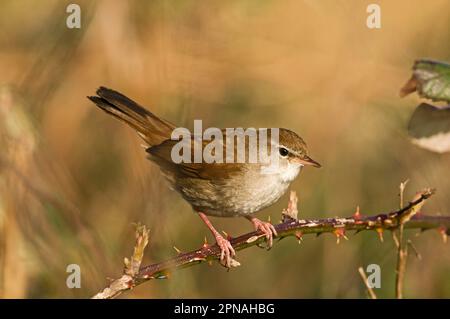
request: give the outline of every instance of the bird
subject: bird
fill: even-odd
[[[212,233],[220,250],[220,261],[224,266],[229,267],[236,253],[229,240],[220,234],[209,220],[208,216],[225,217],[243,217],[252,223],[256,231],[261,231],[266,239],[268,247],[272,247],[274,237],[278,235],[274,226],[269,222],[262,221],[256,217],[255,213],[277,202],[287,190],[304,166],[322,167],[319,163],[309,157],[306,143],[299,135],[292,131],[284,128],[278,128],[278,138],[274,141],[271,137],[267,143],[270,148],[270,158],[265,163],[257,162],[250,162],[247,156],[243,162],[214,162],[210,163],[190,161],[181,162],[173,160],[173,147],[181,141],[173,136],[173,132],[178,128],[174,124],[157,116],[141,105],[119,92],[105,87],[98,87],[95,96],[87,96],[91,101],[103,111],[127,124],[136,131],[145,143],[146,152],[150,160],[158,165],[171,187],[179,193],[191,206]],[[195,145],[195,136],[192,136],[189,145]],[[231,151],[234,156],[237,151],[235,143]],[[249,139],[245,139],[245,147],[249,148]],[[268,173],[263,170],[268,167],[272,168]],[[204,147],[205,141],[200,141]],[[224,135],[226,130],[221,130]],[[261,139],[260,134],[256,138]]]

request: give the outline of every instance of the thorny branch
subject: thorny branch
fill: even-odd
[[[445,240],[450,228],[450,216],[429,216],[418,213],[419,209],[428,198],[434,194],[434,190],[426,189],[416,195],[415,199],[403,207],[393,212],[370,216],[362,216],[359,211],[350,217],[344,218],[330,218],[306,220],[297,218],[297,198],[294,192],[291,192],[290,201],[288,207],[283,213],[283,219],[281,223],[274,225],[280,240],[286,237],[293,236],[300,242],[304,234],[314,234],[331,233],[336,236],[338,241],[342,238],[346,238],[346,232],[351,231],[359,232],[369,230],[375,230],[381,237],[384,230],[396,230],[402,223],[405,229],[418,229],[423,231],[429,229],[438,229]],[[109,286],[93,297],[100,299],[117,297],[123,292],[152,279],[163,279],[168,278],[169,274],[176,270],[189,267],[204,262],[209,262],[220,259],[220,249],[216,244],[212,245],[206,243],[198,249],[188,252],[180,252],[173,258],[162,262],[140,267],[134,265],[130,271],[130,263],[126,262],[124,274],[121,278],[114,280]],[[259,231],[255,231],[233,238],[229,238],[234,249],[238,251],[254,246],[261,246],[266,237]],[[140,265],[143,251],[148,241],[148,232],[144,226],[139,226],[137,232],[137,244],[132,259]]]

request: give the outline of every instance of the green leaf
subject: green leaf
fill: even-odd
[[[405,96],[413,92],[417,91],[420,96],[436,101],[441,101],[450,102],[450,64],[443,62],[422,59],[416,61],[413,67],[413,75],[400,91],[400,96]]]

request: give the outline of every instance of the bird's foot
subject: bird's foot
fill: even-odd
[[[278,235],[276,230],[274,226],[269,222],[265,222],[255,217],[249,217],[248,219],[252,222],[256,231],[260,231],[265,235],[267,243],[267,248],[270,249],[273,245],[273,237]]]
[[[224,237],[217,233],[215,236],[216,242],[219,247],[221,251],[220,258],[221,264],[222,262],[224,266],[228,268],[231,268],[232,262],[233,257],[235,257],[236,253],[229,240],[225,239]]]
[[[232,258],[236,255],[236,254],[234,249],[231,244],[229,240],[225,239],[213,226],[205,214],[201,212],[198,212],[199,215],[214,236],[217,244],[221,251],[220,257],[220,261],[224,266],[228,268],[235,267],[240,264]]]

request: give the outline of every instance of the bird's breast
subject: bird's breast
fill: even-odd
[[[238,176],[222,180],[185,180],[178,188],[184,197],[196,210],[201,211],[208,215],[224,217],[243,216],[249,215],[257,212],[277,202],[282,195],[286,192],[291,182],[293,181],[300,171],[301,166],[297,166],[287,167],[272,174],[268,172],[262,174],[260,171],[250,170]]]

